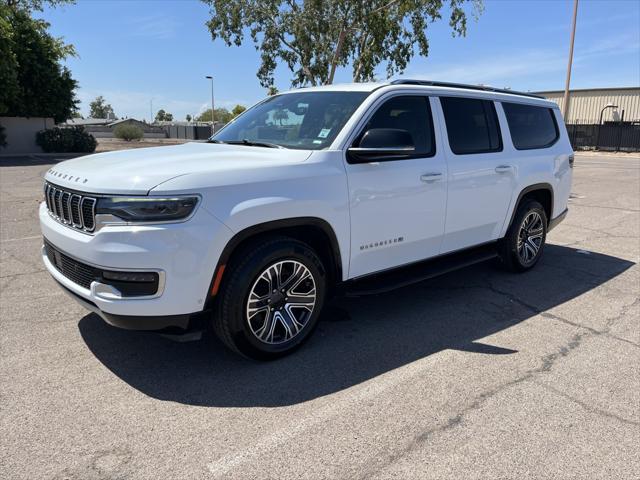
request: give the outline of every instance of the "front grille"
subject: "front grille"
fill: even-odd
[[[64,276],[76,284],[90,290],[91,283],[95,281],[115,287],[123,297],[137,297],[152,296],[156,294],[160,286],[160,277],[157,272],[139,271],[121,271],[103,270],[73,259],[59,250],[44,239],[45,252],[50,263]]]
[[[52,265],[67,278],[77,284],[89,290],[92,281],[101,279],[102,275],[102,271],[98,269],[78,261],[66,255],[58,250],[45,240],[44,244],[47,256]]]
[[[44,191],[45,199],[48,211],[59,222],[73,228],[87,232],[92,232],[95,228],[95,212],[96,198],[79,193],[69,191],[45,182]]]

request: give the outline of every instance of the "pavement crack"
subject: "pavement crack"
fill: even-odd
[[[640,422],[623,417],[591,405],[585,402],[565,393],[558,389],[547,384],[533,380],[533,383],[539,386],[576,404],[577,404],[589,412],[601,416],[613,419],[629,425],[640,426]]]

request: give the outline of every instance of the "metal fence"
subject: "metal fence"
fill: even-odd
[[[187,125],[165,125],[163,128],[169,138],[173,138],[197,140],[205,140],[211,136],[211,126]]]
[[[596,124],[570,124],[566,126],[570,140],[574,150],[589,149],[593,149],[609,151],[619,151],[636,152],[640,151],[640,122],[625,122],[623,123],[608,123],[600,125]]]

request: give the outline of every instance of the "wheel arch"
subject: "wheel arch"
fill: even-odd
[[[296,217],[269,221],[248,227],[238,232],[229,240],[224,248],[216,266],[209,290],[209,299],[215,298],[224,275],[225,268],[234,253],[250,243],[267,236],[282,235],[291,237],[309,244],[320,256],[333,282],[341,282],[343,273],[342,256],[338,240],[335,231],[326,220],[316,217]]]
[[[515,203],[510,216],[509,221],[506,227],[505,232],[509,229],[512,224],[516,214],[517,210],[522,202],[526,198],[532,198],[540,202],[545,210],[547,217],[547,222],[551,222],[552,218],[554,205],[554,198],[553,187],[548,183],[536,183],[528,186],[521,190]]]

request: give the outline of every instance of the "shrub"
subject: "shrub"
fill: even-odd
[[[134,125],[121,124],[114,127],[114,137],[122,139],[128,141],[134,140],[138,140],[142,138],[144,133],[142,129]]]
[[[46,153],[90,153],[95,151],[97,143],[94,137],[90,134],[84,131],[84,127],[78,126],[77,127],[63,128],[56,127],[51,129],[41,131],[36,134],[36,142]]]
[[[0,126],[0,148],[8,146],[7,145],[6,139],[6,135],[4,132],[5,128],[1,125]]]

